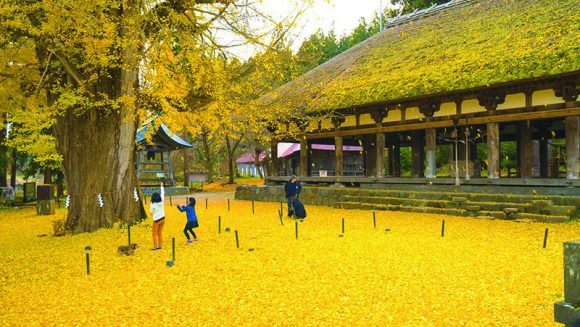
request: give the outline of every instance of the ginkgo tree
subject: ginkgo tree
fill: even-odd
[[[185,108],[204,108],[210,94],[203,80],[196,76],[210,78],[213,68],[205,69],[204,56],[221,46],[215,31],[224,30],[255,42],[266,36],[262,31],[254,35],[248,22],[251,17],[265,17],[251,2],[230,0],[199,0],[195,1],[165,0],[79,0],[75,1],[53,0],[1,0],[0,5],[0,57],[2,61],[1,77],[11,84],[11,100],[19,103],[18,108],[35,111],[48,121],[53,121],[52,130],[71,198],[66,228],[76,232],[92,231],[111,226],[118,218],[129,222],[137,218],[139,205],[132,195],[137,183],[134,164],[135,134],[139,121],[161,112],[166,123],[171,124]],[[176,77],[169,71],[190,65],[193,78],[184,91],[180,87],[187,81],[183,79],[174,80],[171,84],[159,85],[168,81],[163,75]],[[198,52],[180,62],[169,61],[173,48],[183,43],[194,45]],[[151,60],[156,56],[167,60]],[[14,106],[6,109],[10,111],[18,110]]]

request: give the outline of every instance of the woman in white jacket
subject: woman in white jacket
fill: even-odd
[[[153,244],[154,246],[151,250],[153,251],[160,250],[163,242],[162,234],[165,220],[164,207],[164,196],[165,194],[163,184],[162,182],[160,185],[160,194],[156,192],[152,194],[151,201],[150,210],[152,217],[153,222],[152,229]]]

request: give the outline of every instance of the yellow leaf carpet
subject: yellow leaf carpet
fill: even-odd
[[[0,326],[40,325],[125,326],[197,325],[220,326],[319,326],[323,325],[394,326],[556,326],[553,322],[553,303],[563,298],[563,268],[562,245],[564,241],[580,238],[580,224],[515,223],[436,215],[396,212],[377,212],[375,230],[371,211],[355,211],[308,206],[309,216],[299,227],[298,241],[295,236],[295,221],[285,218],[282,227],[277,212],[279,203],[255,203],[255,215],[248,201],[232,201],[230,213],[224,200],[211,200],[206,211],[204,198],[198,198],[199,242],[187,246],[182,231],[187,218],[167,203],[164,247],[161,251],[151,252],[151,228],[149,220],[132,227],[132,240],[140,245],[133,256],[117,255],[117,246],[127,244],[127,230],[116,227],[93,233],[52,237],[52,220],[65,214],[63,209],[54,216],[36,216],[32,209],[7,209],[0,211]],[[84,247],[91,246],[91,276],[86,275]],[[176,259],[173,268],[166,265],[172,254],[171,237],[176,237]],[[545,227],[550,229],[547,248],[542,248]],[[236,248],[234,230],[239,230],[240,249]],[[339,238],[342,218],[345,218],[345,235]],[[222,216],[222,232],[218,235],[218,215]],[[445,237],[441,238],[441,222],[445,218]]]

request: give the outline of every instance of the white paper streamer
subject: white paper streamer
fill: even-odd
[[[104,206],[104,203],[100,192],[98,195],[98,199],[99,205],[101,208]]]
[[[140,201],[139,200],[139,196],[136,188],[134,188],[134,190],[133,194],[136,202]]]
[[[66,208],[69,208],[70,204],[70,195],[71,194],[67,195],[65,205]]]
[[[6,133],[5,138],[8,139],[9,139],[10,134],[11,130],[12,122],[7,122],[6,125],[6,129],[5,127]]]

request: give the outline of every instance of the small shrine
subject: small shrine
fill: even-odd
[[[175,133],[170,130],[166,125],[157,121],[150,119],[141,125],[136,134],[136,144],[137,148],[136,157],[136,172],[141,186],[158,186],[161,181],[168,186],[175,186],[171,152],[183,149],[192,148],[193,146]]]

